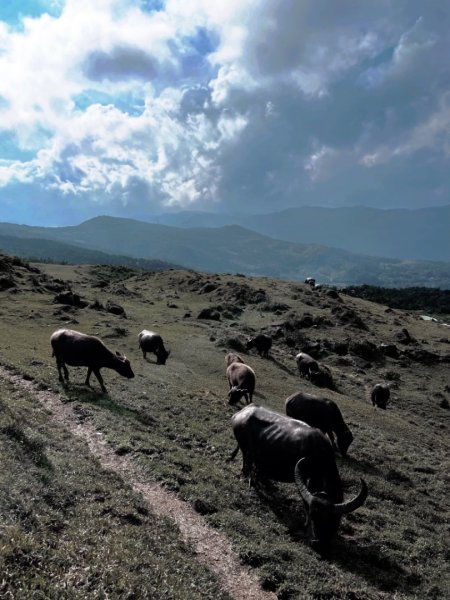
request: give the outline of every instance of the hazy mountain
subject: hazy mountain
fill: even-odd
[[[41,261],[60,262],[71,264],[98,264],[121,265],[151,271],[161,271],[178,266],[159,260],[143,259],[111,254],[47,239],[41,239],[0,235],[0,251],[15,255],[23,258],[34,259]]]
[[[236,224],[280,240],[307,244],[311,243],[341,248],[361,254],[407,259],[450,261],[450,205],[445,206],[413,210],[403,209],[384,210],[365,207],[331,208],[317,207],[298,207],[268,214],[249,215],[245,214],[222,214],[188,211],[158,215],[152,221],[163,224],[185,227],[218,227],[226,225]]]
[[[114,217],[98,217],[75,226],[58,228],[32,227],[0,223],[0,234],[28,238],[44,238],[98,251],[146,259],[157,259],[179,264],[198,270],[217,272],[240,272],[251,275],[261,275],[300,280],[311,274],[319,281],[338,285],[368,283],[373,285],[398,286],[421,285],[450,288],[450,264],[420,261],[403,261],[359,255],[335,248],[286,242],[274,239],[235,225],[218,228],[179,228]]]

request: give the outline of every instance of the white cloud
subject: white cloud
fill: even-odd
[[[15,130],[21,147],[38,149],[36,159],[24,163],[10,162],[2,166],[0,184],[29,180],[34,177],[43,185],[73,194],[96,192],[127,196],[129,184],[141,179],[167,204],[188,205],[213,192],[207,192],[209,179],[213,191],[220,174],[212,153],[220,144],[230,142],[245,125],[245,118],[216,112],[181,118],[180,107],[188,88],[178,89],[168,86],[157,94],[148,81],[156,75],[157,65],[162,65],[161,69],[179,69],[178,58],[170,44],[180,44],[182,36],[193,33],[198,23],[207,18],[200,15],[194,22],[182,4],[169,3],[167,11],[145,15],[135,8],[127,11],[124,3],[105,0],[97,3],[69,0],[60,18],[43,17],[25,20],[24,31],[8,34],[2,29],[3,53],[0,63],[4,76],[0,84],[0,93],[7,105],[0,113],[0,128]],[[93,104],[80,111],[71,99],[89,87],[113,95],[121,92],[138,90],[144,101],[141,114],[131,115],[112,105]],[[42,148],[42,129],[49,133]],[[141,81],[129,81],[133,72]]]
[[[415,2],[394,6],[386,0],[377,3],[331,2],[327,0],[214,0],[168,0],[160,11],[143,12],[135,0],[68,0],[58,17],[25,18],[22,29],[10,30],[0,22],[0,134],[16,143],[22,162],[15,155],[0,164],[0,186],[33,182],[42,189],[88,198],[92,203],[112,201],[130,205],[138,198],[143,206],[203,206],[222,201],[240,206],[242,202],[293,205],[307,190],[319,193],[341,173],[369,173],[368,167],[407,160],[419,150],[440,151],[442,160],[448,160],[449,81],[443,59],[450,49],[448,34],[433,10]],[[342,194],[351,195],[352,177],[348,175]]]
[[[324,176],[324,169],[326,169],[327,162],[330,162],[332,158],[337,154],[332,148],[326,146],[322,146],[306,158],[304,169],[309,172],[310,176],[313,181],[318,180],[322,176]]]

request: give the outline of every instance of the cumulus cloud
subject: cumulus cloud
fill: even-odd
[[[450,158],[450,92],[443,96],[437,109],[422,122],[417,124],[405,133],[404,138],[400,141],[396,139],[391,141],[390,145],[386,144],[378,148],[373,152],[365,155],[361,158],[361,163],[367,167],[372,167],[413,154],[421,150],[432,150],[441,154],[444,159]]]
[[[444,172],[448,162],[450,76],[445,59],[450,49],[448,22],[450,8],[436,0],[426,4],[410,1],[367,3],[293,0],[277,3],[267,0],[168,0],[164,3],[133,0],[62,0],[53,6],[40,2],[22,16],[0,22],[0,138],[8,139],[7,153],[0,165],[0,195],[18,194],[18,186],[35,186],[35,203],[48,192],[50,198],[64,197],[88,214],[87,207],[132,211],[130,215],[182,207],[269,210],[302,203],[337,204],[379,202],[378,194],[401,205],[430,202],[435,196],[426,193],[426,183],[441,190],[438,202],[445,202],[446,178],[438,185],[431,178]],[[422,198],[410,194],[409,170],[421,168],[416,155],[426,152],[435,161],[435,171],[423,167]]]
[[[158,72],[158,64],[152,56],[139,49],[121,46],[113,48],[111,52],[106,52],[97,50],[92,52],[86,59],[83,66],[83,72],[89,79],[98,80],[108,79],[112,81],[118,81],[137,78],[145,80],[151,80],[155,78]]]

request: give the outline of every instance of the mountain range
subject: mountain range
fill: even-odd
[[[60,260],[63,251],[68,255],[68,247],[105,253],[101,259],[91,261],[108,263],[108,255],[120,255],[137,259],[158,260],[177,264],[200,271],[241,273],[249,275],[269,276],[286,279],[302,280],[307,276],[313,276],[320,282],[336,285],[360,284],[364,283],[389,287],[424,286],[450,288],[450,263],[373,257],[317,244],[294,243],[275,239],[237,225],[230,225],[216,228],[206,227],[185,228],[144,222],[131,219],[104,216],[91,219],[75,226],[63,227],[34,227],[0,222],[0,235],[15,239],[15,253],[24,256],[37,255],[31,248],[43,247],[43,240],[49,240],[58,245],[52,247],[46,242],[47,259]],[[27,246],[26,252],[19,252],[20,243]]]
[[[306,206],[265,214],[224,214],[189,211],[157,215],[151,219],[152,222],[180,227],[219,227],[227,225],[239,225],[275,239],[304,244],[317,244],[339,248],[360,254],[402,259],[450,261],[450,205],[411,210],[407,209],[395,209],[385,210],[359,206],[343,208],[310,207]]]

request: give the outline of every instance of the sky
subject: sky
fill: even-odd
[[[301,205],[333,207],[363,205],[384,208],[416,208],[450,204],[450,3],[440,0],[277,0],[10,0],[0,3],[0,221],[57,226],[77,224],[100,213],[142,219],[167,211],[194,210],[264,213]]]

